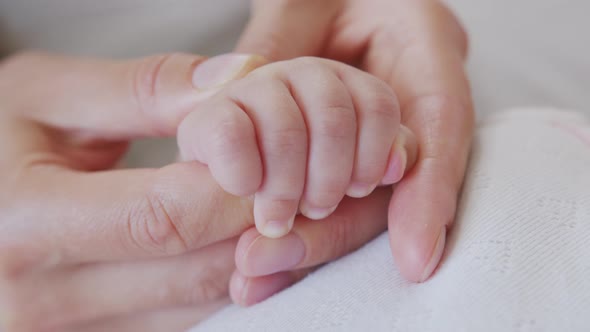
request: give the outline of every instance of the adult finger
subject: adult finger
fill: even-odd
[[[473,128],[473,113],[468,82],[465,75],[463,64],[466,53],[466,40],[462,29],[448,9],[437,1],[417,1],[399,4],[403,11],[407,27],[397,31],[378,31],[366,58],[366,68],[370,72],[389,81],[398,94],[402,107],[402,122],[416,134],[420,153],[415,167],[397,186],[391,201],[389,224],[391,243],[394,256],[403,275],[412,281],[424,281],[430,276],[440,260],[444,247],[446,231],[454,219],[457,202],[465,170]],[[405,38],[395,38],[400,32],[411,34]]]
[[[62,269],[58,269],[20,279],[14,283],[9,291],[5,294],[3,312],[4,316],[10,317],[10,321],[5,323],[15,330],[48,330],[71,325],[142,312],[204,305],[221,299],[227,296],[230,277],[234,268],[233,256],[237,239],[232,239],[184,255],[160,259],[129,262],[89,264]],[[10,293],[19,294],[12,299]],[[41,286],[43,295],[39,294]]]
[[[226,193],[217,185],[206,167],[197,163],[177,163],[158,169],[140,169],[85,173],[54,167],[33,167],[22,174],[22,178],[7,205],[4,231],[0,235],[0,265],[4,274],[14,274],[35,266],[47,267],[58,264],[155,257],[178,254],[235,236],[253,224],[252,200],[239,198]]]
[[[0,79],[0,98],[5,109],[13,111],[19,117],[25,117],[52,127],[67,129],[71,132],[81,132],[86,136],[99,135],[103,138],[122,139],[141,136],[174,136],[179,120],[194,107],[195,103],[207,97],[225,82],[241,77],[265,61],[257,56],[230,54],[208,59],[201,56],[186,54],[166,54],[131,60],[106,60],[35,53],[24,53],[13,57],[3,63]]]

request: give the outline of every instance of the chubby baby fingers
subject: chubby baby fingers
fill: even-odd
[[[182,159],[186,161],[197,161],[207,165],[214,178],[224,190],[234,195],[240,196],[253,195],[261,185],[263,176],[263,170],[261,158],[258,148],[256,134],[254,125],[245,111],[237,104],[226,98],[216,98],[189,114],[179,126],[177,138]]]

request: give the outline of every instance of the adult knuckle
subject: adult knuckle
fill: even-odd
[[[150,120],[149,123],[154,125],[154,130],[159,131],[166,132],[170,131],[170,121],[162,115],[158,115],[157,108],[162,98],[161,83],[163,75],[161,70],[167,62],[174,61],[175,57],[183,56],[179,53],[171,53],[147,57],[138,62],[130,71],[131,93],[139,114]]]
[[[169,59],[173,54],[167,54],[165,55],[160,55],[143,58],[134,68],[132,75],[132,86],[135,98],[137,103],[142,110],[149,110],[156,103],[158,91],[157,92],[157,87],[160,76],[160,70],[165,61]]]
[[[442,127],[442,124],[455,118],[460,117],[462,121],[468,125],[472,125],[474,121],[474,116],[473,112],[468,110],[469,108],[459,99],[449,94],[441,93],[429,94],[431,95],[420,96],[412,100],[408,108],[411,110],[408,120],[418,122],[417,126],[424,126],[434,128]]]
[[[159,190],[152,188],[146,192],[136,205],[128,214],[126,223],[128,236],[134,246],[149,253],[172,255],[181,253],[187,251],[187,237],[181,224],[182,220],[173,205],[173,201]]]

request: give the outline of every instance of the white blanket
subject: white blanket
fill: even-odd
[[[450,235],[445,256],[439,270],[431,280],[422,284],[414,284],[404,281],[393,264],[386,235],[381,236],[358,251],[317,271],[298,284],[258,305],[247,309],[230,306],[191,331],[449,331],[590,331],[590,122],[581,115],[544,110],[531,109],[499,114],[485,121],[479,128],[467,177],[458,219]]]

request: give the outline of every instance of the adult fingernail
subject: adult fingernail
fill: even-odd
[[[293,215],[290,219],[286,220],[269,220],[263,223],[259,230],[261,234],[269,238],[277,239],[282,237],[289,233],[292,228],[294,223],[295,215]]]
[[[289,270],[297,266],[303,259],[305,255],[305,246],[301,238],[296,233],[291,233],[280,239],[271,239],[260,236],[254,240],[245,253],[243,263],[240,264],[240,271],[249,276],[259,276],[272,274],[277,272]]]
[[[211,58],[197,65],[193,73],[192,82],[194,87],[200,90],[215,88],[224,84],[234,79],[240,78],[255,68],[260,60],[258,56],[243,54],[226,54]]]
[[[389,185],[394,184],[400,181],[404,175],[407,161],[407,154],[404,148],[400,147],[395,149],[391,158],[389,162],[381,183],[384,185]]]
[[[325,219],[329,216],[337,209],[338,205],[328,208],[319,208],[311,206],[308,203],[304,202],[300,204],[300,212],[305,216],[310,219],[317,220]]]
[[[232,277],[232,279],[230,282],[230,293],[232,297],[236,302],[237,304],[241,305],[245,305],[244,300],[248,297],[247,290],[247,283],[248,279],[236,271]]]
[[[360,198],[365,197],[372,193],[375,188],[377,187],[377,183],[373,184],[369,184],[354,182],[349,187],[346,192],[347,196],[355,198]]]
[[[446,239],[446,227],[443,226],[440,233],[436,243],[432,254],[430,260],[427,265],[426,265],[419,282],[424,282],[430,277],[437,266],[442,256],[444,250]]]

